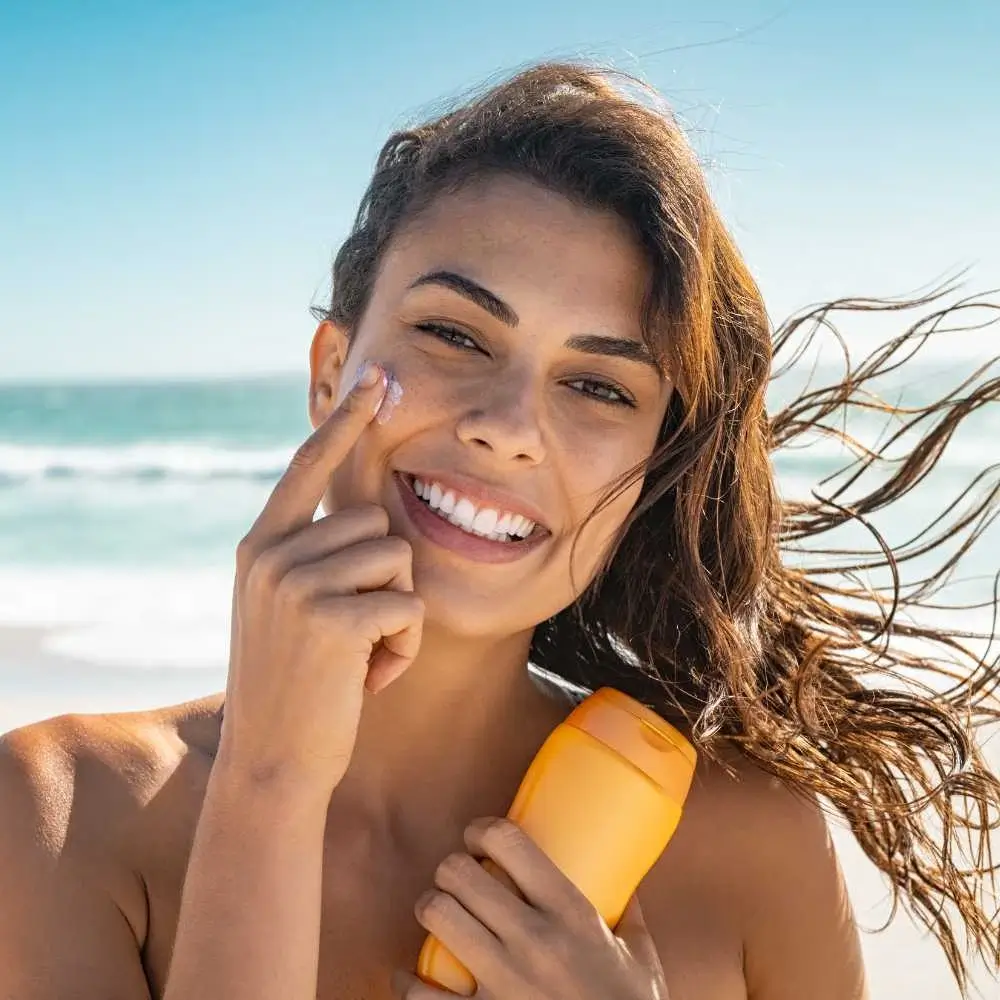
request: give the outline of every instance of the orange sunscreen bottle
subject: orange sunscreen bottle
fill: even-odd
[[[664,850],[677,827],[693,777],[697,754],[689,742],[673,727],[643,705],[613,688],[601,688],[582,702],[547,738],[525,775],[507,815],[529,835],[596,908],[610,928],[614,928],[635,890]],[[469,997],[477,990],[473,976],[435,937],[428,936],[418,958],[417,973],[426,983]],[[511,888],[510,879],[488,858],[482,864]]]

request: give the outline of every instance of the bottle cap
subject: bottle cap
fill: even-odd
[[[683,802],[689,790],[697,759],[697,753],[689,741],[675,728],[650,709],[616,689],[605,687],[593,693],[572,711],[565,722],[591,735],[628,760],[679,802]]]

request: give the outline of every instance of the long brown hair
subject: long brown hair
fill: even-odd
[[[671,113],[641,81],[613,70],[576,63],[544,63],[467,98],[451,111],[388,138],[351,231],[334,262],[332,301],[321,314],[353,330],[366,309],[382,254],[395,235],[440,195],[495,172],[527,177],[586,206],[613,211],[629,224],[650,265],[643,317],[644,337],[677,385],[653,456],[616,487],[642,479],[642,492],[602,572],[576,603],[536,629],[530,661],[586,691],[612,684],[686,724],[702,753],[723,761],[722,746],[731,745],[793,788],[827,801],[846,818],[867,856],[887,875],[894,892],[939,939],[960,985],[966,986],[967,960],[959,931],[992,963],[1000,961],[997,929],[986,899],[993,867],[988,838],[1000,804],[1000,780],[988,770],[974,739],[977,725],[999,719],[996,663],[972,648],[975,633],[900,620],[902,613],[936,608],[931,600],[998,510],[1000,484],[984,470],[967,492],[986,486],[966,510],[952,504],[907,546],[893,551],[868,519],[925,480],[963,419],[1000,396],[1000,379],[985,366],[944,397],[906,408],[879,401],[872,385],[910,359],[937,328],[986,303],[944,303],[943,291],[907,301],[843,300],[804,312],[773,333],[760,293],[710,198],[697,158]],[[811,388],[769,418],[764,401],[778,355],[792,351],[840,313],[914,310],[923,313],[910,327],[827,387]],[[858,452],[840,486],[806,499],[781,500],[771,454],[812,433],[843,439]],[[904,421],[899,433],[921,432],[903,460],[853,440],[837,418],[856,410],[881,412]],[[851,521],[865,526],[876,542],[873,551],[804,550],[806,544]],[[935,551],[950,538],[961,538],[960,550],[921,580],[903,583],[899,567]],[[867,494],[845,498],[862,473],[884,467],[888,476]],[[867,586],[856,574],[881,569],[892,574],[886,587]]]

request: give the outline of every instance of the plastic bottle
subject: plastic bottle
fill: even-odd
[[[547,738],[525,775],[507,815],[530,836],[597,909],[607,924],[613,929],[634,892],[663,851],[679,823],[696,764],[696,752],[689,742],[673,727],[643,705],[613,688],[601,688],[583,701]],[[416,972],[426,983],[471,997],[477,987],[473,976],[435,937],[428,936],[419,955]],[[513,882],[488,858],[482,864],[511,888]]]

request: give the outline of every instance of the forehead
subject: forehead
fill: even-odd
[[[470,183],[454,193],[442,194],[396,236],[382,265],[388,283],[404,287],[421,274],[434,269],[453,269],[485,285],[512,305],[519,314],[544,310],[544,303],[577,316],[589,326],[602,320],[619,328],[626,325],[637,327],[649,272],[645,259],[626,222],[612,212],[586,208],[533,182],[515,178],[501,177]]]

